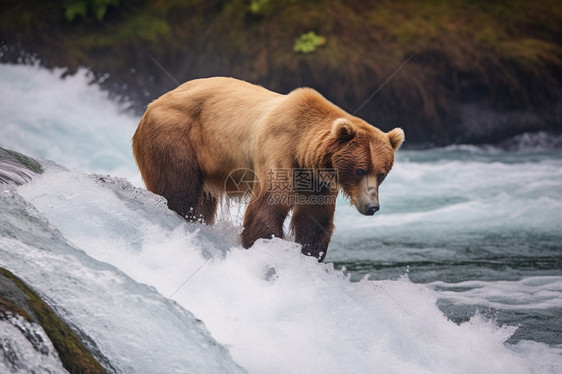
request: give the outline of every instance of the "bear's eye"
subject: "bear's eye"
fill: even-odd
[[[379,174],[377,178],[378,184],[380,185],[384,180],[386,176],[386,174],[382,173],[383,174]]]
[[[366,175],[367,175],[367,174],[366,170],[362,169],[358,169],[356,172],[356,174],[357,176],[362,177]]]

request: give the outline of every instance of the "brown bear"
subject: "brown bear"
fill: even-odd
[[[386,133],[351,115],[330,102],[312,88],[298,88],[285,96],[249,83],[232,78],[216,77],[190,81],[163,95],[149,105],[132,139],[133,152],[148,190],[167,198],[169,208],[189,220],[201,220],[209,224],[214,222],[218,200],[240,186],[236,179],[252,191],[245,215],[241,244],[247,249],[259,238],[283,237],[283,223],[292,209],[291,226],[295,241],[301,244],[303,253],[323,260],[334,228],[333,221],[336,197],[340,188],[361,214],[372,215],[379,210],[378,188],[393,166],[395,152],[405,140],[402,129],[396,128]]]

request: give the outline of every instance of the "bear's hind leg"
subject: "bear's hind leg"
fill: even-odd
[[[204,181],[195,152],[191,144],[184,139],[178,137],[174,144],[167,147],[160,146],[161,142],[156,142],[156,147],[148,148],[151,152],[143,159],[145,167],[141,169],[146,185],[149,190],[166,198],[168,202],[169,209],[173,210],[188,221],[197,221],[196,210],[203,192],[203,185]]]
[[[196,213],[198,203],[202,194],[202,180],[200,180],[195,176],[186,179],[190,181],[182,185],[167,185],[161,192],[153,191],[163,196],[167,199],[169,209],[173,210],[188,221],[190,222],[194,222],[198,220],[198,216]]]

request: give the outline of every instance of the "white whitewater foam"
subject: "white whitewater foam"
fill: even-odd
[[[534,276],[515,281],[479,281],[479,280],[450,283],[438,281],[427,284],[436,291],[436,295],[442,300],[446,300],[458,304],[483,306],[489,308],[511,310],[534,309],[562,309],[562,276]]]
[[[2,115],[0,122],[0,146],[20,152],[29,156],[57,161],[67,167],[92,172],[104,172],[126,177],[137,185],[142,185],[141,179],[133,160],[130,141],[140,118],[122,112],[123,108],[109,99],[107,93],[103,91],[95,84],[90,84],[93,77],[86,69],[81,69],[74,75],[61,80],[64,69],[47,70],[38,66],[0,64],[0,111]]]
[[[227,349],[212,339],[203,324],[190,313],[176,304],[168,302],[152,288],[138,283],[111,265],[94,260],[81,250],[69,245],[65,238],[13,189],[0,185],[0,265],[14,273],[42,296],[64,320],[79,331],[79,335],[109,372],[126,373],[183,373],[187,372],[208,373],[244,373],[242,369],[232,361]],[[86,230],[90,227],[88,217],[77,217],[73,215],[72,220],[80,222]],[[72,199],[72,197],[58,195],[56,199]],[[113,246],[117,254],[122,249]],[[44,189],[44,197],[50,194]]]
[[[102,179],[46,165],[46,172],[17,190],[29,201],[69,240],[95,258],[118,267],[138,282],[152,285],[162,294],[171,297],[202,320],[219,342],[229,347],[234,360],[252,373],[279,373],[296,372],[319,373],[365,372],[406,373],[532,373],[545,356],[556,357],[548,346],[541,345],[525,350],[503,344],[515,331],[516,327],[500,326],[477,315],[467,323],[458,325],[448,320],[436,306],[436,297],[429,288],[411,283],[407,278],[375,282],[365,279],[355,284],[329,264],[319,264],[312,258],[300,255],[298,245],[279,239],[258,241],[250,250],[242,249],[237,242],[236,228],[224,222],[212,227],[189,224],[165,209],[161,200],[115,179]],[[560,359],[550,363],[544,372],[557,372],[562,366]]]

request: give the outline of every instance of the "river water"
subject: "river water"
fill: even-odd
[[[115,372],[150,372],[166,362],[168,372],[185,372],[186,368],[215,373],[218,366],[205,366],[205,360],[189,363],[189,354],[222,363],[222,372],[280,373],[297,372],[388,372],[403,373],[560,372],[562,362],[562,152],[552,145],[560,141],[545,134],[525,135],[512,141],[509,151],[493,147],[457,146],[436,149],[399,151],[394,168],[380,189],[381,211],[372,217],[361,216],[345,199],[338,200],[335,231],[324,265],[301,255],[295,244],[277,239],[259,242],[247,251],[237,243],[243,209],[231,208],[213,228],[186,223],[165,209],[163,200],[145,191],[131,154],[130,139],[140,118],[122,112],[122,108],[99,89],[85,70],[61,80],[61,71],[48,71],[36,66],[0,65],[0,146],[41,159],[45,172],[21,187],[6,187],[2,192],[2,218],[0,222],[0,264],[24,278],[91,339]],[[95,300],[90,288],[102,291],[104,307],[114,317],[102,316],[98,306],[90,314],[85,307]],[[132,311],[120,313],[126,300],[143,326],[140,330],[127,317]],[[169,320],[179,321],[171,342],[165,338],[172,328]],[[117,332],[121,324],[127,336]],[[182,356],[182,344],[190,348]]]

